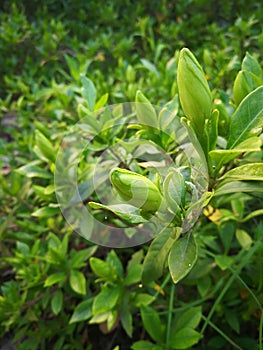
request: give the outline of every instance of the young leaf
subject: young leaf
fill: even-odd
[[[244,98],[238,107],[231,119],[230,129],[230,133],[227,145],[227,149],[232,149],[242,142],[258,133],[262,130],[263,124],[263,86],[256,89]]]
[[[238,241],[242,248],[249,250],[253,242],[253,241],[251,237],[246,231],[241,229],[237,229],[236,232],[236,237]]]
[[[94,209],[102,209],[112,213],[117,216],[122,220],[130,224],[138,224],[147,222],[147,220],[143,218],[140,214],[140,210],[137,208],[131,205],[123,203],[124,204],[104,205],[99,203],[93,202],[88,202],[89,206]]]
[[[93,315],[104,313],[114,308],[118,301],[120,294],[121,290],[120,290],[119,286],[115,286],[111,287],[103,286],[101,291],[95,298],[93,303],[92,310]]]
[[[165,199],[169,207],[175,214],[179,211],[181,206],[184,206],[185,196],[186,192],[186,188],[184,178],[180,172],[175,169],[171,169],[165,179],[163,184],[164,196]]]
[[[98,276],[107,279],[105,280],[111,279],[112,275],[109,267],[107,263],[100,259],[93,257],[91,257],[90,260],[90,265],[93,272]]]
[[[86,77],[85,76],[81,76],[81,80],[83,87],[82,91],[82,95],[86,102],[89,110],[93,112],[94,108],[96,100],[96,96],[97,94],[96,89],[92,81]]]
[[[65,273],[61,272],[60,273],[56,273],[51,275],[45,280],[44,287],[48,287],[53,285],[57,283],[64,283],[66,279],[66,277]]]
[[[157,122],[157,118],[155,109],[150,102],[143,94],[141,91],[137,91],[136,98],[136,107],[137,117],[140,123],[143,124],[157,128],[158,124]]]
[[[177,283],[189,273],[195,263],[197,259],[197,248],[195,240],[192,234],[190,232],[174,242],[169,255],[168,259],[168,263],[171,275],[174,283]]]
[[[70,281],[70,286],[76,293],[85,295],[86,293],[86,281],[85,277],[83,273],[77,270],[71,270],[70,272],[70,276],[69,283]]]
[[[55,162],[56,154],[55,156],[54,148],[49,140],[38,130],[36,130],[35,135],[36,146],[37,146],[40,152],[46,159],[52,161],[50,162]]]

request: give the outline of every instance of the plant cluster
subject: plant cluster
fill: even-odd
[[[1,6],[0,37],[0,200],[0,339],[0,345],[9,344],[20,350],[49,349],[131,349],[135,350],[160,349],[262,349],[263,333],[263,241],[263,181],[263,78],[261,53],[263,48],[262,9],[260,2],[228,1],[135,2],[117,1],[101,4],[91,1],[13,1],[3,1]],[[75,216],[83,207],[99,222],[122,229],[125,239],[136,239],[138,246],[111,249],[101,231],[104,247],[76,233],[63,217],[57,199],[70,173],[64,162],[77,166],[77,197],[68,190]],[[66,147],[73,141],[76,124],[82,140],[92,139],[79,158]],[[133,101],[134,110],[127,112],[129,123],[128,127],[117,107],[110,110],[109,105]],[[134,233],[142,227],[149,229],[152,240],[142,242]],[[112,204],[104,203],[109,187],[118,202]],[[91,222],[82,219],[77,222],[79,232],[84,232]],[[89,189],[89,183],[95,176],[101,195]],[[191,144],[191,156],[187,156],[180,145]],[[160,150],[169,156],[169,165],[160,159]],[[102,169],[101,173],[96,173],[99,162]],[[54,184],[55,173],[60,174]]]

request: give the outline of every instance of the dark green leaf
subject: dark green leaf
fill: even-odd
[[[142,281],[143,284],[148,284],[148,283],[157,279],[162,276],[165,262],[169,251],[174,241],[171,237],[171,229],[166,229],[157,235],[152,242],[149,248],[143,264]]]
[[[89,299],[82,302],[76,306],[72,315],[69,321],[69,324],[73,324],[72,323],[84,321],[88,319],[92,316],[92,309],[93,299]]]
[[[145,329],[151,337],[153,339],[158,342],[163,342],[164,338],[164,328],[159,316],[157,312],[152,308],[148,306],[142,306],[141,309],[141,315],[143,323]]]
[[[63,294],[61,290],[57,290],[51,300],[51,308],[54,314],[56,315],[61,311],[63,304]]]
[[[173,334],[172,335],[169,341],[169,345],[170,345],[172,349],[187,349],[198,343],[199,341],[202,337],[202,335],[193,329],[191,328],[184,328],[179,331]]]
[[[174,283],[177,283],[189,273],[195,263],[197,259],[197,248],[195,240],[192,234],[188,233],[174,242],[169,255],[168,259],[168,263],[171,275]]]

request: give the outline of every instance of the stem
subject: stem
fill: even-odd
[[[171,330],[172,318],[173,310],[174,298],[175,290],[175,286],[176,285],[172,284],[170,295],[169,306],[168,316],[167,323],[166,338],[166,342],[165,349],[168,350],[169,350],[169,345],[168,345],[170,337]]]
[[[205,330],[215,311],[218,305],[232,284],[248,261],[258,248],[261,243],[262,242],[257,242],[251,249],[248,253],[245,249],[242,249],[240,256],[240,257],[245,254],[247,254],[241,261],[240,265],[238,267],[233,273],[232,275],[227,282],[225,286],[216,300],[208,315],[200,333],[204,335]]]
[[[209,325],[210,326],[214,329],[225,339],[235,348],[240,349],[238,350],[242,350],[243,349],[230,338],[219,328],[212,322],[208,320],[207,322],[207,318],[204,316],[202,316],[202,320],[203,318]]]

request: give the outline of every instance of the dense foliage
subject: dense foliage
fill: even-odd
[[[262,256],[263,210],[262,90],[263,10],[260,1],[134,1],[29,1],[3,0],[0,6],[0,200],[0,344],[22,350],[39,349],[160,349],[262,349],[263,333],[263,260]],[[183,51],[201,72],[200,81],[207,95],[194,109],[209,105],[207,114],[210,118],[210,108],[219,110],[213,116],[204,136],[200,137],[200,119],[186,122],[192,141],[201,143],[209,172],[208,195],[202,203],[203,210],[190,235],[183,235],[178,241],[180,246],[172,250],[167,264],[166,258],[171,232],[161,232],[154,241],[133,247],[114,249],[96,245],[77,234],[65,220],[58,207],[54,184],[56,158],[63,139],[75,124],[90,112],[108,105],[134,101],[169,109],[173,119],[166,121],[167,132],[182,117],[188,117],[182,48],[187,46],[192,52]],[[103,220],[105,209],[112,225],[128,219],[100,205],[95,193],[91,198],[85,194],[85,180],[92,174],[102,151],[113,145],[116,139],[133,138],[135,132],[112,128],[110,132],[105,129],[85,153],[79,164],[79,191],[85,204],[91,206],[99,219]],[[174,149],[171,140],[159,137],[147,127],[136,134],[136,142],[153,141],[173,155]],[[185,256],[185,263],[192,265],[189,270],[182,264],[178,267],[178,249],[184,249],[190,240],[199,250]],[[170,172],[162,185],[169,204],[170,182],[187,182],[180,173]],[[154,178],[136,163],[132,170]],[[152,199],[143,208],[151,211]],[[251,110],[250,119],[246,120],[247,110]],[[181,223],[177,216],[176,226]],[[106,115],[102,122],[108,122]]]

